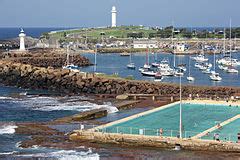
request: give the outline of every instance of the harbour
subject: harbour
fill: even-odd
[[[145,0],[119,1],[81,1],[74,0],[70,2],[52,1],[15,1],[0,1],[0,145],[0,159],[7,159],[95,160],[170,159],[174,160],[185,159],[193,160],[198,159],[223,159],[238,160],[240,156],[240,132],[239,128],[240,120],[240,39],[239,2],[216,2],[204,0],[194,2],[187,0],[183,3],[175,0],[163,1],[154,0],[150,2]]]

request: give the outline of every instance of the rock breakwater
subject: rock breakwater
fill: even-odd
[[[158,83],[143,81],[139,81],[120,79],[108,78],[95,76],[93,75],[75,72],[71,72],[70,70],[57,69],[40,67],[7,61],[2,60],[0,63],[0,83],[7,85],[11,85],[26,88],[39,89],[43,89],[55,91],[58,91],[62,93],[77,93],[108,94],[116,95],[129,93],[132,94],[157,94],[166,96],[171,95],[177,96],[179,93],[179,86],[174,84],[162,83]],[[240,88],[234,87],[212,87],[196,86],[192,86],[184,85],[182,91],[184,96],[189,96],[191,93],[193,97],[197,95],[203,97],[209,96],[214,97],[229,97],[237,93],[240,93]]]
[[[26,52],[22,52],[22,53],[11,51],[13,52],[5,53],[0,55],[0,58],[4,58],[13,62],[18,63],[27,64],[32,65],[38,67],[49,67],[60,68],[65,64],[67,60],[67,56],[64,49],[33,49]],[[72,54],[70,57],[70,63],[73,63],[74,65],[81,66],[87,66],[92,65],[90,61],[85,57],[81,56],[78,54]]]

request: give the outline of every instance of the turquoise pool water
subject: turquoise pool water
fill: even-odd
[[[105,132],[115,133],[136,134],[155,135],[159,135],[159,129],[162,128],[164,136],[176,136],[180,133],[178,132],[179,128],[179,104],[178,104],[171,107],[161,110],[127,121],[102,129]],[[240,107],[233,107],[218,105],[191,104],[183,104],[182,107],[183,134],[184,137],[191,137],[212,127],[218,123],[226,120],[239,114],[240,114]]]
[[[240,131],[240,119],[238,119],[222,127],[222,129],[219,129],[215,130],[212,132],[207,136],[201,137],[204,139],[213,139],[214,134],[219,134],[219,136],[220,140],[225,141],[231,141],[236,142],[237,140],[237,135]]]

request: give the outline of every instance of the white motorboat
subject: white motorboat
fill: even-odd
[[[163,70],[165,71],[160,71],[161,75],[164,76],[174,76],[175,72],[172,70]]]
[[[194,81],[196,79],[194,77],[190,76],[188,76],[187,79],[189,81]]]
[[[209,68],[207,66],[203,65],[202,65],[198,68],[201,70],[207,70]]]
[[[206,57],[202,54],[198,54],[200,55],[196,55],[198,56],[191,58],[198,62],[204,62],[208,61],[208,58],[204,58]]]
[[[151,67],[159,67],[160,65],[161,64],[157,62],[153,62],[151,65],[153,66]]]
[[[216,74],[211,74],[210,77],[211,80],[216,81],[221,81],[222,79],[219,75],[218,73],[214,73]]]
[[[144,76],[146,76],[155,77],[156,73],[157,72],[151,71],[144,71],[140,73]]]
[[[169,61],[165,59],[163,60],[162,60],[158,68],[162,75],[165,76],[173,76],[174,74],[174,70],[170,67],[169,62]]]
[[[200,68],[202,65],[199,63],[195,63],[195,65],[193,65],[197,68]]]
[[[72,71],[75,72],[80,72],[79,67],[72,64],[71,64],[64,66],[61,68],[70,70]]]
[[[185,72],[187,70],[184,64],[180,65],[178,65],[177,69],[181,70]]]
[[[211,71],[209,67],[208,69],[204,70],[201,71],[206,74],[211,74]]]
[[[234,68],[230,67],[227,67],[229,68],[225,71],[228,73],[238,73],[238,70]]]
[[[178,70],[176,70],[175,75],[176,76],[183,76],[184,74],[182,71]]]
[[[228,67],[223,65],[218,65],[218,68],[225,71],[229,68]]]

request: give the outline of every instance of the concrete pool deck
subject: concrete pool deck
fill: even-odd
[[[239,106],[240,108],[240,101],[233,102],[231,101],[225,102],[227,101],[218,100],[220,101],[212,100],[183,100],[182,103],[186,103],[197,104],[201,104],[216,105],[220,105],[231,106],[229,105],[234,106]]]
[[[205,131],[200,133],[195,136],[191,137],[194,139],[197,139],[202,137],[208,134],[209,133],[210,133],[218,129],[218,126],[217,125],[207,130],[205,130]],[[221,123],[220,124],[221,128],[222,127],[229,124],[230,123],[240,118],[240,114],[238,115],[237,115]]]

